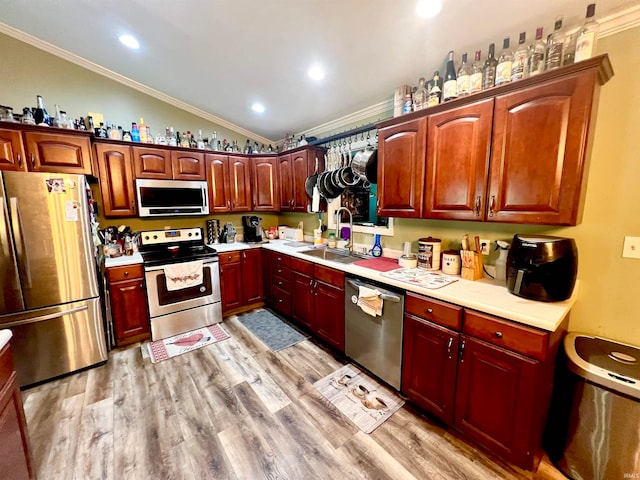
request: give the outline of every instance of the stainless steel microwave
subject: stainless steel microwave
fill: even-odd
[[[140,217],[174,216],[179,215],[187,216],[192,215],[209,215],[208,192],[207,182],[202,181],[136,179],[137,197]]]

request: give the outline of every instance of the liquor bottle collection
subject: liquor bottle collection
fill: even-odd
[[[543,41],[543,28],[539,27],[536,31],[535,39],[527,45],[526,32],[520,32],[517,46],[511,47],[510,38],[504,38],[501,51],[496,55],[495,43],[490,43],[485,61],[481,61],[482,54],[481,50],[475,51],[473,63],[469,64],[467,52],[462,54],[460,66],[456,69],[454,61],[454,51],[449,52],[444,76],[440,76],[440,71],[435,71],[431,80],[419,79],[417,87],[401,86],[396,89],[394,100],[394,117],[433,106],[460,97],[536,75],[540,73],[591,58],[595,53],[595,47],[599,25],[595,20],[595,4],[588,4],[585,21],[577,30],[569,34],[563,28],[563,19],[560,15],[555,22],[553,31]]]

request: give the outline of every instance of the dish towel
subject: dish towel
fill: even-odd
[[[164,271],[166,279],[167,291],[173,291],[195,286],[199,285],[203,283],[203,264],[202,260],[197,261],[173,264],[165,266]]]
[[[373,289],[363,286],[359,286],[358,302],[355,304],[360,307],[364,313],[374,317],[382,315],[383,305],[383,299],[381,298],[381,294],[377,289]]]

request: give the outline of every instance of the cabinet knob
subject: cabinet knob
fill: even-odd
[[[503,337],[503,333],[500,331],[496,331],[495,333],[495,337],[497,338],[501,338]]]
[[[282,282],[280,281],[278,281],[277,285],[280,286],[282,286]]]
[[[125,277],[129,275],[129,272],[127,271],[125,271],[124,274]]]
[[[427,308],[426,311],[426,313],[431,314],[433,313],[433,309],[431,308]]]
[[[284,301],[282,299],[278,299],[278,303],[282,303]]]

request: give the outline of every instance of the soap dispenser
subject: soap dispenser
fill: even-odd
[[[375,233],[375,237],[374,244],[371,250],[371,255],[375,257],[381,257],[382,255],[382,247],[380,241],[380,235]]]

